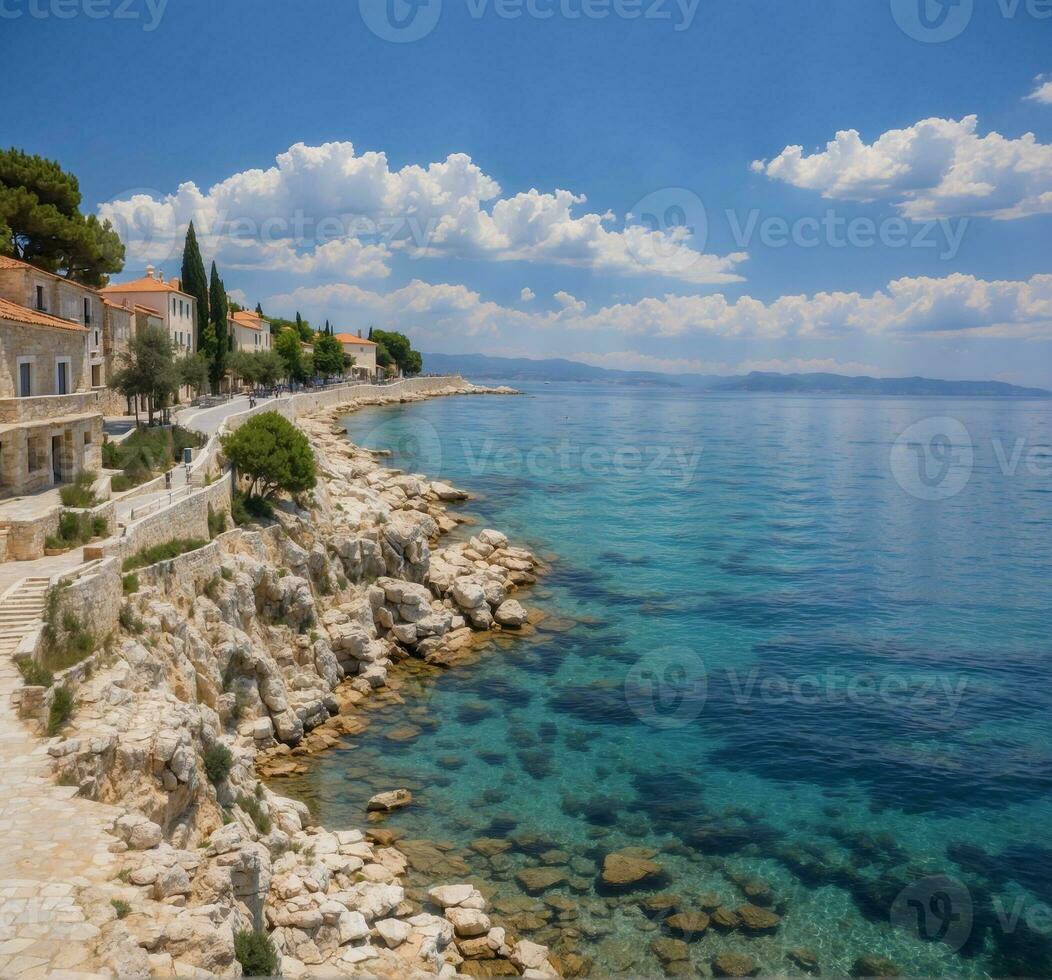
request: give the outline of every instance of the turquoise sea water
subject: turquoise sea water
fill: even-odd
[[[747,881],[766,882],[782,922],[772,934],[708,931],[690,943],[690,968],[702,973],[720,951],[746,952],[764,973],[800,973],[786,951],[807,946],[828,974],[848,974],[860,954],[886,955],[907,975],[1052,975],[1052,701],[1049,628],[1052,593],[1052,429],[1048,403],[1025,401],[696,395],[677,390],[555,385],[530,386],[526,398],[454,398],[359,412],[346,420],[352,441],[396,452],[391,465],[452,481],[477,495],[463,510],[551,560],[549,572],[522,600],[550,616],[534,635],[495,646],[474,665],[417,680],[403,692],[407,705],[376,713],[368,732],[313,760],[311,773],[291,785],[329,826],[362,824],[365,799],[378,790],[410,785],[417,804],[387,821],[410,837],[442,842],[505,902],[515,932],[593,960],[592,974],[663,972],[649,944],[665,927],[637,898],[659,891],[675,893],[681,908],[743,904]],[[601,894],[595,870],[605,853],[626,846],[650,848],[668,876],[664,884],[627,896]],[[566,874],[541,916],[531,916],[514,874],[547,863]],[[933,417],[955,419],[970,439],[963,455],[956,435],[950,471]],[[511,839],[512,849],[489,859],[468,846],[479,837]],[[925,471],[898,435],[918,421]],[[387,737],[412,711],[420,736],[400,743]]]

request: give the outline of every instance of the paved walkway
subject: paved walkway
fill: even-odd
[[[100,930],[89,922],[77,896],[83,887],[113,879],[117,872],[116,856],[107,849],[114,839],[107,834],[116,812],[113,808],[75,797],[76,788],[55,785],[45,741],[31,736],[11,705],[11,695],[23,682],[11,658],[0,658],[0,887],[0,976],[30,978],[90,973],[94,965],[94,945]]]

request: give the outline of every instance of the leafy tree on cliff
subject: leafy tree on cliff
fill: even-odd
[[[240,477],[248,481],[248,495],[271,499],[281,491],[294,494],[313,488],[316,484],[316,468],[314,454],[305,435],[277,412],[269,411],[251,417],[232,433],[221,438],[224,453]]]
[[[215,335],[214,346],[210,359],[210,377],[214,392],[218,392],[220,381],[225,376],[229,352],[228,329],[227,325],[228,307],[225,289],[219,277],[216,265],[213,260],[211,267],[209,290],[210,326]]]
[[[195,298],[197,313],[197,349],[204,352],[211,358],[212,351],[207,346],[208,341],[207,330],[210,321],[209,314],[209,289],[203,262],[197,240],[192,220],[188,226],[184,244],[180,282],[182,290]]]
[[[57,162],[12,148],[0,153],[0,253],[13,256],[43,269],[90,286],[105,286],[110,274],[120,272],[124,263],[125,248],[109,221],[100,222],[94,215],[86,216],[80,212],[81,195],[76,177],[63,171]]]

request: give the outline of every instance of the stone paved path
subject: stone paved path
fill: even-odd
[[[0,977],[93,976],[93,947],[100,931],[88,921],[79,896],[83,888],[113,879],[117,872],[116,856],[107,849],[114,839],[107,832],[117,812],[113,808],[75,797],[76,788],[56,786],[53,779],[45,740],[35,736],[17,716],[10,699],[22,678],[8,655],[0,656]]]

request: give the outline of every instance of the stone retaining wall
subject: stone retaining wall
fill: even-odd
[[[208,512],[209,505],[217,512],[224,509],[229,516],[231,505],[231,476],[226,474],[214,483],[192,493],[180,501],[155,512],[128,526],[123,536],[106,542],[95,552],[90,547],[85,549],[85,558],[111,556],[124,560],[145,549],[166,543],[175,538],[188,538],[209,539]]]
[[[88,631],[102,638],[115,629],[123,596],[120,567],[120,561],[110,557],[61,588],[58,601],[57,616],[59,623],[66,614],[73,614]]]

